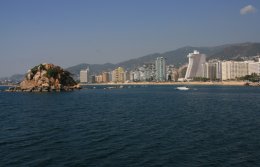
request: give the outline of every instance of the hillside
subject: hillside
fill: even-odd
[[[140,66],[146,63],[153,63],[157,57],[165,57],[167,61],[167,64],[172,64],[179,67],[189,62],[187,57],[188,53],[193,52],[193,50],[197,50],[207,55],[207,59],[233,60],[236,60],[243,57],[247,57],[256,56],[260,51],[260,43],[242,43],[240,44],[231,44],[223,45],[212,47],[196,47],[188,46],[180,48],[175,50],[162,53],[157,53],[151,54],[138,58],[129,60],[115,64],[109,64],[111,63],[103,64],[81,64],[68,68],[67,70],[74,74],[79,74],[79,71],[88,67],[90,68],[92,74],[96,74],[105,71],[110,71],[116,67],[120,66],[128,70],[130,70]]]
[[[132,59],[124,62],[122,62],[115,65],[120,66],[131,69],[135,67],[139,66],[145,63],[153,63],[157,57],[162,57],[166,58],[167,62],[167,64],[172,64],[178,67],[187,63],[188,61],[187,55],[195,50],[197,50],[207,55],[211,55],[218,52],[222,50],[226,45],[222,45],[224,46],[210,47],[194,47],[188,46],[177,49],[176,50],[163,53],[160,54],[158,53],[145,56],[136,59]]]
[[[188,53],[193,52],[193,50],[197,50],[207,55],[207,59],[234,60],[239,60],[244,57],[250,57],[255,56],[259,53],[260,55],[260,43],[242,43],[238,44],[231,44],[223,45],[212,47],[198,47],[186,46],[175,50],[162,53],[157,53],[151,54],[138,58],[129,60],[115,64],[108,63],[104,64],[81,64],[70,67],[66,69],[75,76],[72,77],[77,78],[81,69],[85,69],[89,66],[91,74],[97,74],[103,71],[111,71],[116,68],[120,66],[128,70],[130,70],[140,66],[146,63],[154,63],[156,57],[165,57],[168,64],[172,64],[179,67],[189,62],[187,57]],[[4,79],[10,79],[14,81],[21,81],[24,75],[15,75],[10,78],[1,78]]]
[[[109,63],[103,64],[89,64],[84,63],[71,67],[70,67],[66,69],[67,70],[71,73],[75,75],[79,74],[79,73],[81,69],[85,69],[89,67],[91,69],[91,73],[99,73],[103,71],[111,71],[117,66],[114,64]]]
[[[242,44],[237,44],[231,45],[222,49],[215,53],[211,54],[208,55],[208,58],[212,59],[217,58],[221,60],[225,59],[226,60],[233,60],[245,57],[252,57],[257,55],[260,54],[260,43],[244,43]]]

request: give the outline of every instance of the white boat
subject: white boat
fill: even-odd
[[[115,87],[114,87],[110,86],[112,87],[108,87],[105,89],[115,89]]]
[[[182,87],[178,87],[175,89],[180,90],[189,90],[190,88],[184,86]]]

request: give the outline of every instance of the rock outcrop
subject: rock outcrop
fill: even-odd
[[[58,66],[56,66],[52,64],[41,64],[37,66],[36,66],[28,71],[25,76],[25,78],[20,84],[20,86],[14,89],[18,91],[37,92],[64,91],[70,91],[74,89],[78,89],[80,88],[71,76],[71,74],[67,71]]]

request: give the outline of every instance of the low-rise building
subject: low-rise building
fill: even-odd
[[[106,83],[110,82],[109,77],[109,73],[107,72],[103,72],[102,75],[102,82]]]

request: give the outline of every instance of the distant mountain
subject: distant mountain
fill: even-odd
[[[162,57],[166,58],[167,65],[168,64],[172,64],[178,67],[182,65],[187,63],[188,61],[187,55],[195,50],[197,50],[207,55],[211,55],[220,51],[224,48],[225,48],[226,45],[222,45],[224,46],[210,47],[194,47],[188,46],[177,49],[176,50],[163,53],[159,54],[159,53],[152,54],[135,59],[133,59],[116,64],[117,66],[121,66],[128,69],[132,69],[141,65],[145,63],[154,63],[155,59],[158,57]]]
[[[206,54],[208,61],[209,59],[232,60],[238,60],[244,57],[250,57],[255,56],[260,53],[260,43],[239,43],[237,44],[229,44],[212,47],[198,47],[186,46],[175,50],[162,53],[157,53],[151,54],[138,58],[125,61],[115,64],[108,63],[104,64],[81,64],[65,69],[74,74],[75,79],[79,74],[80,70],[85,69],[88,67],[90,68],[91,74],[97,74],[103,71],[111,71],[116,68],[120,66],[128,70],[132,70],[133,69],[141,66],[147,63],[154,63],[157,57],[165,57],[167,64],[172,64],[177,67],[181,67],[183,65],[188,63],[187,55],[197,49],[201,53]],[[21,81],[25,75],[18,74],[11,77],[7,78],[15,81]]]
[[[88,66],[93,74],[97,74],[103,71],[110,71],[115,68],[120,66],[128,70],[135,69],[133,68],[139,67],[147,63],[153,63],[157,57],[165,57],[168,64],[172,64],[178,67],[188,63],[187,55],[197,49],[201,53],[206,54],[208,60],[209,59],[232,60],[236,60],[239,58],[256,56],[260,51],[260,43],[241,43],[239,44],[229,44],[212,47],[198,47],[186,46],[175,50],[162,53],[157,53],[151,54],[138,58],[129,60],[115,64],[105,63],[107,64],[81,64],[68,68],[67,70],[74,74],[79,74],[80,69],[86,69]]]
[[[24,79],[25,75],[26,74],[14,74],[16,75],[13,75],[8,79],[16,82],[19,82]]]
[[[221,60],[233,60],[245,57],[252,57],[257,55],[260,54],[260,43],[241,43],[243,44],[238,44],[230,45],[226,47],[225,47],[217,52],[210,54],[209,54],[208,58],[212,59],[217,58]]]
[[[18,82],[22,81],[25,75],[26,74],[15,74],[10,77],[4,77],[0,78],[0,81],[3,81],[8,80],[14,82]]]
[[[76,66],[70,67],[65,70],[67,70],[71,73],[75,75],[75,74],[79,74],[80,70],[89,68],[90,69],[92,74],[96,73],[96,74],[101,72],[104,71],[111,71],[117,66],[114,64],[109,63],[103,64],[83,64],[85,63],[77,65]]]

